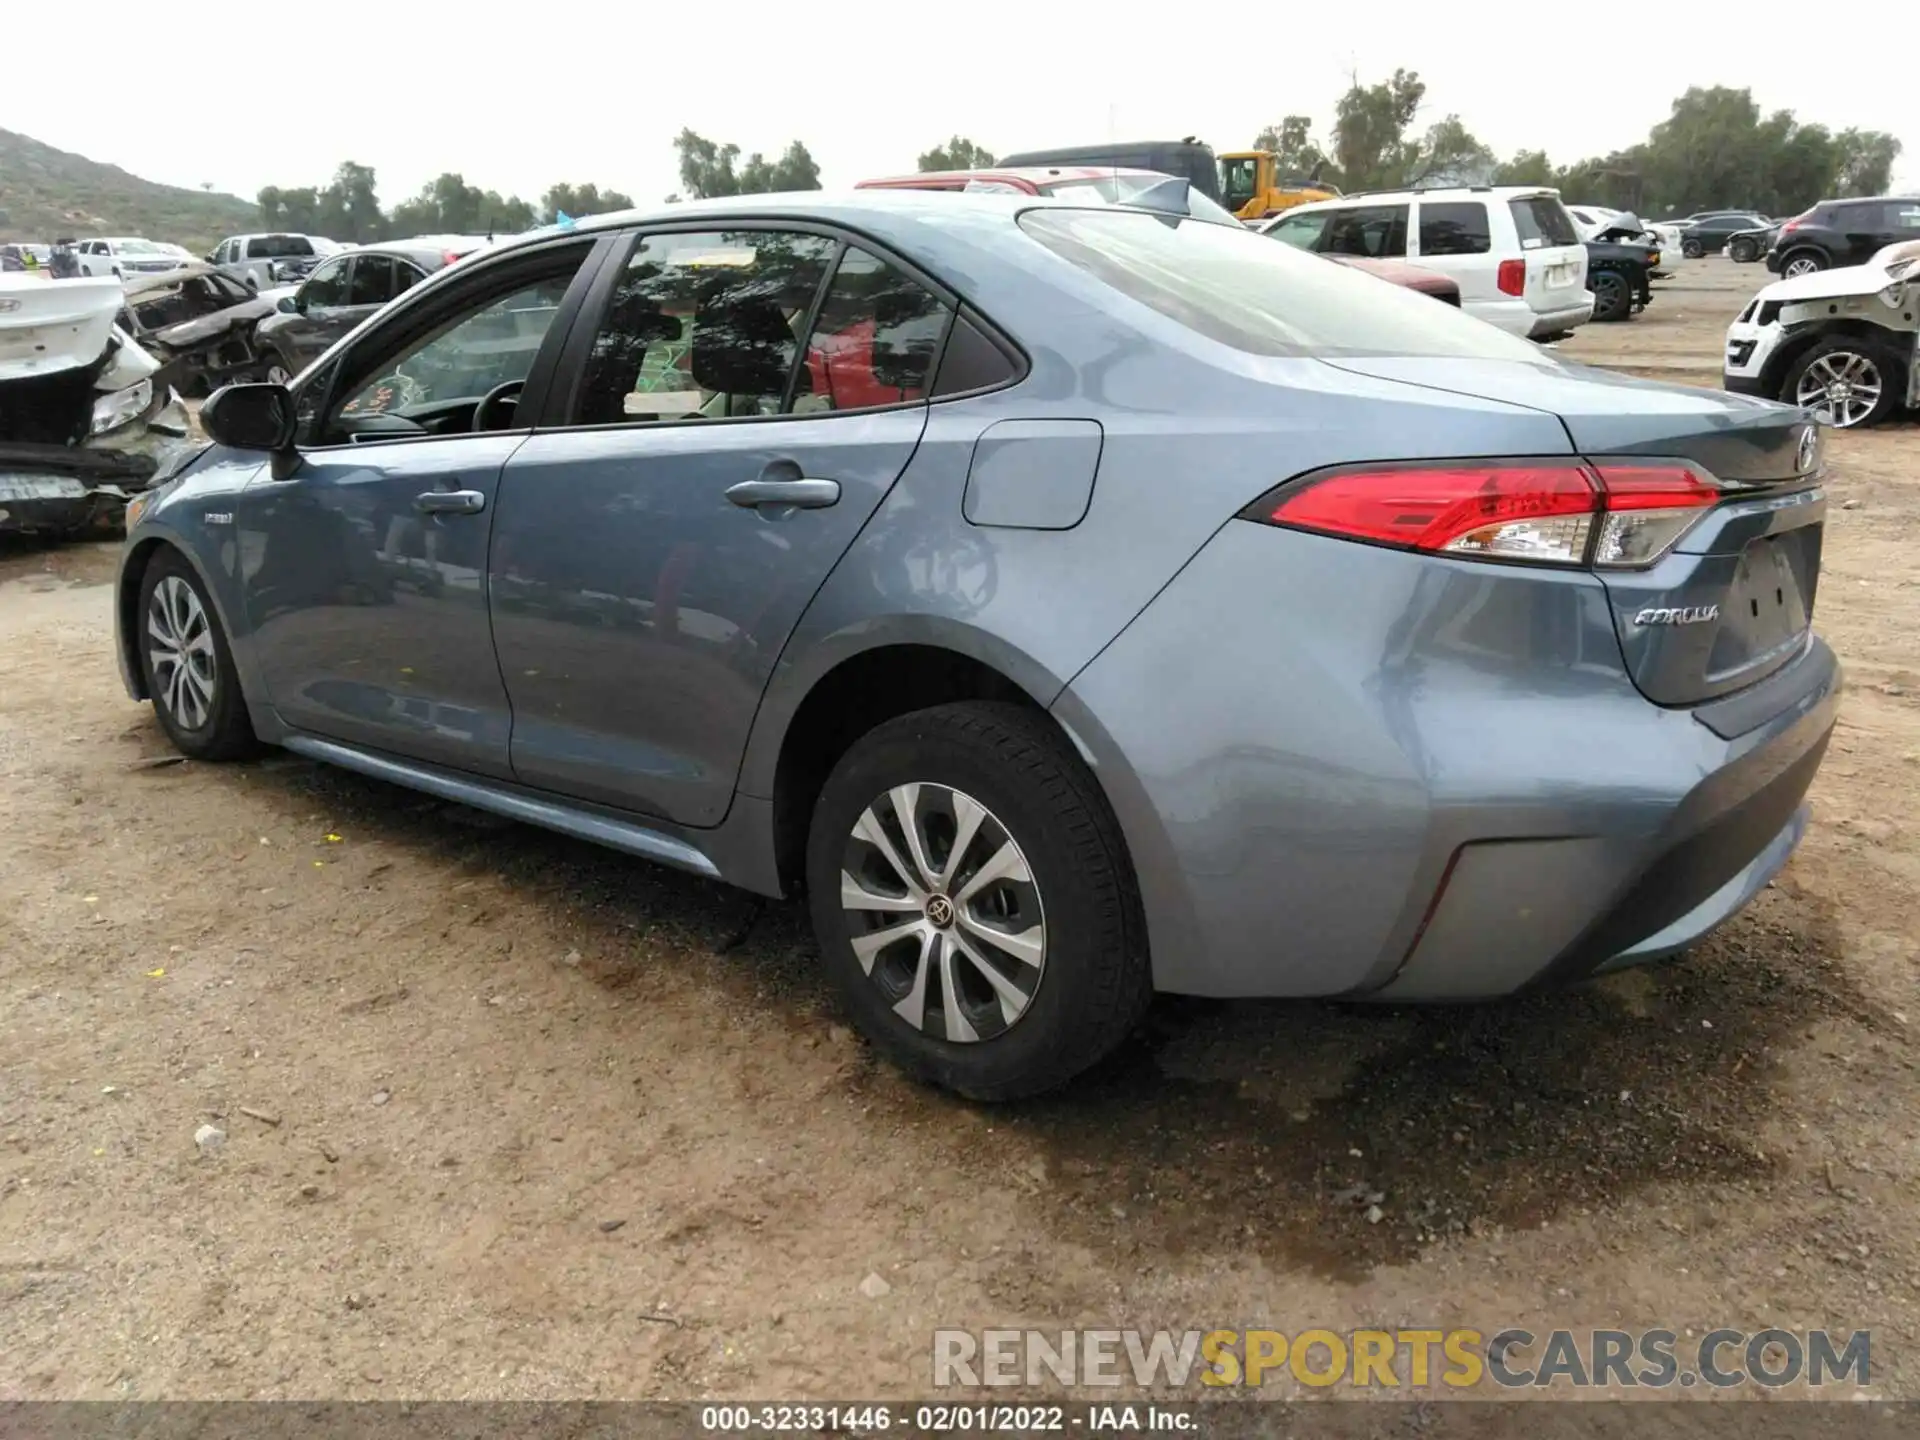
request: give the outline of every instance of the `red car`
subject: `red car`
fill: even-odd
[[[1015,193],[1120,203],[1167,181],[1169,177],[1154,171],[1108,167],[1067,167],[1063,166],[926,172],[860,181],[855,188],[893,188],[964,192]],[[1451,278],[1404,262],[1342,255],[1322,257],[1439,299],[1456,307],[1460,305],[1459,286]],[[1198,219],[1240,226],[1241,221],[1197,191],[1188,191],[1189,213]]]

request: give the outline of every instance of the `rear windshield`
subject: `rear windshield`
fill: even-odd
[[[281,234],[256,237],[249,242],[248,253],[251,258],[276,258],[309,257],[314,254],[313,246],[304,235]]]
[[[1170,219],[1142,212],[1035,208],[1020,215],[1019,224],[1036,241],[1124,295],[1210,339],[1247,353],[1265,356],[1451,356],[1553,363],[1543,350],[1431,298],[1278,243],[1245,228]]]
[[[1561,202],[1552,196],[1534,196],[1513,199],[1508,202],[1522,248],[1533,249],[1549,246],[1569,246],[1578,243],[1578,236],[1572,221]]]

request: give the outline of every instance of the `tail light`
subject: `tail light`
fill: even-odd
[[[1781,225],[1779,233],[1785,234],[1794,232],[1806,221],[1810,218],[1813,212],[1809,211],[1788,220]]]
[[[1721,495],[1715,482],[1689,466],[1664,462],[1542,460],[1395,466],[1333,471],[1286,487],[1242,513],[1245,518],[1325,535],[1458,558],[1604,568],[1640,568],[1661,557]]]
[[[1525,259],[1510,259],[1500,262],[1497,272],[1497,288],[1504,294],[1512,296],[1520,296],[1524,294],[1526,271]]]

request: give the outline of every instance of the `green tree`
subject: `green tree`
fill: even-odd
[[[1543,151],[1521,151],[1496,167],[1494,183],[1505,185],[1553,185],[1555,178],[1555,172],[1547,153]]]
[[[690,199],[751,193],[821,189],[818,165],[802,142],[794,140],[776,160],[770,161],[758,151],[749,156],[743,166],[735,167],[741,153],[739,145],[718,143],[684,128],[675,141],[682,189]]]
[[[1834,139],[1834,176],[1831,182],[1832,193],[1841,197],[1880,194],[1890,189],[1892,168],[1902,152],[1902,142],[1891,134],[1848,128]]]
[[[938,145],[918,156],[917,167],[920,172],[983,169],[995,165],[995,155],[964,136],[954,135],[944,145]]]
[[[602,191],[592,182],[578,185],[562,182],[550,186],[540,199],[537,217],[544,223],[551,223],[562,213],[575,219],[634,208],[634,201],[626,194],[612,190]]]
[[[314,228],[316,232],[342,242],[368,243],[385,237],[386,220],[379,207],[374,169],[348,160],[338,167],[332,181],[319,192]]]
[[[1253,149],[1274,153],[1276,159],[1276,171],[1281,178],[1330,178],[1331,161],[1321,146],[1313,139],[1311,118],[1301,115],[1287,115],[1278,126],[1269,126],[1260,131],[1253,141]]]
[[[1334,156],[1340,171],[1340,183],[1349,190],[1395,188],[1403,184],[1409,161],[1406,134],[1424,98],[1426,87],[1415,72],[1397,69],[1389,80],[1365,87],[1356,77],[1336,106]]]

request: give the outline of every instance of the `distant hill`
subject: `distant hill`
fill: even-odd
[[[116,167],[54,148],[24,135],[0,129],[0,240],[51,241],[61,236],[136,235],[182,245],[200,255],[225,236],[258,228],[261,221],[257,205],[237,197],[154,183]]]

